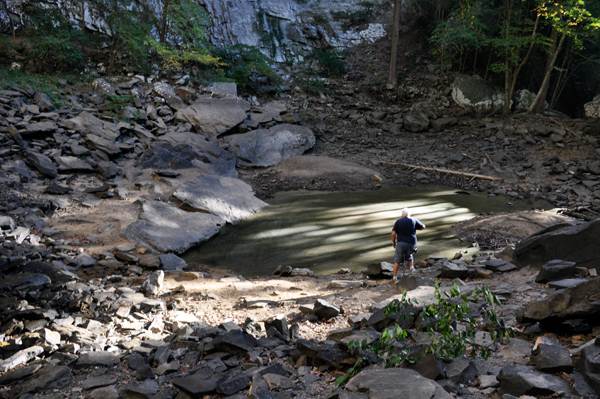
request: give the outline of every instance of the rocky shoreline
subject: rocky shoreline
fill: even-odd
[[[591,220],[599,210],[598,145],[594,121],[517,116],[511,120],[472,119],[431,86],[418,85],[430,79],[416,73],[411,79],[419,89],[403,88],[412,101],[411,106],[382,106],[348,87],[320,97],[282,95],[277,101],[238,98],[235,86],[224,84],[197,90],[182,83],[177,88],[138,77],[112,82],[97,79],[94,92],[64,97],[71,105],[56,109],[49,98],[26,87],[0,91],[0,229],[2,285],[0,386],[5,397],[167,398],[240,397],[288,399],[294,397],[378,397],[412,391],[412,397],[518,397],[522,395],[584,397],[597,396],[599,336],[595,243],[598,222],[564,224],[505,251],[469,259],[431,257],[396,287],[390,284],[389,264],[370,265],[364,273],[315,276],[310,270],[287,268],[276,276],[254,279],[221,274],[197,265],[188,265],[176,255],[214,235],[227,223],[234,224],[268,205],[262,201],[277,191],[299,188],[325,190],[376,189],[392,185],[441,184],[528,200],[544,199],[574,214]],[[348,341],[377,336],[395,320],[385,315],[385,306],[405,289],[423,304],[432,303],[435,279],[447,290],[455,283],[466,293],[485,284],[501,299],[503,327],[514,327],[519,335],[508,342],[486,343],[493,354],[489,361],[460,359],[446,365],[432,358],[417,374],[411,369],[384,370],[376,358],[342,389],[333,384],[358,358]],[[104,113],[110,109],[110,95],[134,95],[134,103],[119,110],[122,122]],[[420,345],[428,339],[417,330],[418,318],[407,324],[407,345]],[[422,170],[418,166],[502,178],[495,181]],[[573,259],[567,241],[584,243],[591,251],[577,250],[584,258]],[[492,327],[481,318],[479,339]],[[314,168],[318,162],[327,162],[328,169]],[[476,314],[484,305],[471,301]],[[440,86],[447,77],[438,72]],[[583,330],[562,331],[572,325]],[[559,243],[545,247],[538,242]]]

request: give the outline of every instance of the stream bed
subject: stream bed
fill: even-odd
[[[349,192],[330,192],[298,191],[277,193],[269,202],[271,207],[234,226],[225,226],[219,235],[205,243],[185,253],[182,257],[189,263],[205,265],[214,268],[225,269],[244,276],[269,275],[279,266],[306,267],[319,274],[333,273],[342,268],[349,268],[356,273],[362,271],[368,263],[382,261],[393,262],[394,250],[391,244],[390,232],[396,219],[400,218],[402,209],[408,207],[414,216],[426,225],[428,229],[417,232],[419,252],[414,256],[417,263],[431,255],[441,255],[451,258],[459,251],[467,251],[465,257],[477,253],[480,248],[467,248],[470,243],[459,240],[449,233],[449,228],[456,223],[473,218],[482,213],[496,213],[547,207],[546,203],[527,204],[523,201],[511,201],[503,197],[489,197],[483,193],[459,191],[449,188],[436,186],[408,187],[402,186],[373,191]]]

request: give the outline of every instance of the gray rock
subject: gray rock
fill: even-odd
[[[457,74],[454,81],[452,91],[452,97],[455,102],[466,111],[474,116],[479,117],[487,116],[496,113],[501,112],[505,103],[504,93],[500,90],[496,89],[488,82],[478,76],[470,76]]]
[[[438,384],[434,381],[421,376],[418,372],[410,369],[392,368],[380,370],[364,370],[349,380],[345,388],[347,391],[368,392],[369,399],[395,399],[399,398],[408,399],[451,399],[453,396],[448,393]]]
[[[550,318],[565,320],[580,318],[584,316],[587,318],[592,318],[600,316],[600,301],[590,301],[589,298],[600,292],[600,279],[596,278],[581,283],[573,287],[564,289],[550,295],[543,299],[526,304],[517,315],[517,320],[519,323],[540,322]]]
[[[138,221],[132,223],[124,230],[124,236],[132,242],[136,241],[146,246],[152,247],[159,251],[181,253],[193,246],[208,239],[218,233],[221,226],[225,224],[224,220],[216,216],[204,213],[188,213],[174,206],[156,201],[144,200],[139,202],[142,207]]]
[[[33,364],[33,365],[21,367],[7,372],[0,376],[0,386],[4,387],[18,381],[24,380],[26,378],[32,375],[39,370],[43,366],[40,364]]]
[[[52,365],[48,364],[43,367],[30,378],[28,380],[21,382],[13,387],[10,392],[10,397],[16,398],[29,393],[40,393],[45,391],[58,390],[62,390],[68,387],[72,381],[73,375],[69,367]]]
[[[165,287],[164,286],[164,271],[160,270],[152,273],[144,282],[141,287],[141,291],[147,296],[153,296],[157,295],[163,291]]]
[[[13,355],[1,361],[0,362],[0,372],[5,372],[11,370],[16,367],[27,362],[32,359],[44,352],[43,348],[39,346],[33,346],[26,349],[19,351]]]
[[[269,330],[271,327],[276,329],[283,337],[286,341],[290,339],[290,332],[287,321],[286,317],[273,317],[268,319],[264,322],[265,324],[265,330]]]
[[[9,216],[0,215],[0,229],[5,230],[13,231],[16,227],[16,224],[13,218]]]
[[[499,352],[502,357],[508,361],[513,361],[519,363],[526,363],[524,356],[530,354],[534,345],[529,342],[519,338],[511,338],[508,344]]]
[[[212,138],[214,138],[228,131],[242,122],[246,119],[246,110],[249,109],[249,104],[242,100],[226,98],[221,99],[215,98],[200,98],[187,108],[181,109],[175,114],[175,119],[180,122],[188,122],[192,124],[196,132],[204,134]]]
[[[547,228],[521,241],[515,246],[514,263],[520,266],[530,265],[534,267],[540,267],[552,260],[559,259],[576,262],[577,266],[591,268],[600,268],[600,260],[597,256],[600,251],[600,242],[597,238],[600,234],[600,218],[590,222],[576,223],[564,223]]]
[[[119,173],[119,169],[115,163],[110,161],[100,161],[96,167],[96,170],[106,179],[110,179],[115,177]]]
[[[329,284],[327,288],[330,289],[336,289],[355,288],[361,287],[363,286],[363,282],[362,281],[354,280],[332,280]]]
[[[546,283],[550,281],[554,281],[571,278],[575,272],[576,264],[575,262],[564,261],[556,259],[558,260],[553,260],[543,265],[535,281],[539,283]]]
[[[335,317],[340,314],[340,308],[333,304],[321,299],[317,299],[314,305],[313,309],[313,313],[320,319],[327,319]]]
[[[458,121],[457,118],[451,117],[447,117],[449,118],[442,118],[430,120],[431,125],[434,130],[434,131],[438,132],[442,131],[448,127],[456,125]]]
[[[100,137],[111,142],[117,139],[120,135],[119,125],[105,120],[102,120],[87,112],[83,112],[76,117],[63,121],[63,123],[70,128],[75,130],[83,136],[86,137],[90,134]]]
[[[469,273],[469,269],[466,266],[460,265],[450,261],[445,261],[447,262],[443,262],[441,269],[442,272],[441,277],[448,278],[458,278],[463,279],[467,277]]]
[[[86,145],[92,150],[97,150],[101,151],[111,158],[117,157],[121,154],[121,150],[119,146],[99,136],[92,134],[88,134],[86,138]]]
[[[546,373],[571,373],[574,368],[570,353],[568,349],[557,345],[539,344],[533,353],[531,361],[536,367],[536,369]]]
[[[51,133],[55,132],[58,127],[56,123],[51,121],[42,122],[32,123],[28,125],[24,131],[22,131],[23,135],[28,134],[47,133]]]
[[[472,360],[466,359],[454,359],[446,368],[446,374],[448,379],[457,384],[465,384],[463,385],[471,384],[476,380],[479,374],[475,365]]]
[[[197,212],[209,212],[221,218],[229,223],[235,224],[249,217],[267,207],[269,205],[254,196],[251,186],[237,179],[217,176],[202,175],[188,181],[174,192],[172,196],[181,201],[180,208]]]
[[[86,399],[119,399],[120,397],[119,393],[114,386],[105,387],[96,389],[86,394]]]
[[[220,148],[215,142],[207,141],[204,136],[188,132],[171,132],[167,134],[159,137],[158,142],[150,145],[146,150],[144,154],[136,163],[136,165],[144,168],[167,169],[199,168],[203,173],[232,177],[237,177],[236,164],[236,159],[234,155]]]
[[[97,352],[88,352],[82,355],[78,360],[76,364],[76,368],[93,367],[98,366],[111,367],[119,361],[119,356],[109,352],[95,351]]]
[[[81,384],[82,388],[87,389],[92,389],[97,388],[104,387],[115,384],[118,380],[117,376],[113,375],[104,375],[102,376],[94,377],[83,380]]]
[[[204,91],[218,96],[224,96],[237,97],[237,84],[230,82],[214,82],[209,86],[204,89]]]
[[[169,84],[161,82],[157,82],[153,84],[153,94],[158,96],[164,98],[169,106],[174,109],[179,110],[184,110],[187,106],[177,94],[174,88],[169,85]]]
[[[514,103],[513,106],[513,111],[517,113],[524,113],[528,112],[529,108],[533,102],[536,96],[536,94],[525,89],[521,89],[523,90],[518,90],[514,93],[513,98]],[[545,110],[549,108],[549,105],[546,101],[544,108]]]
[[[21,147],[25,148],[27,146],[26,145],[22,137],[19,132],[14,126],[10,125],[8,127],[8,131],[12,137],[15,142]]]
[[[164,254],[159,256],[160,262],[164,270],[168,270],[183,269],[187,268],[187,262],[174,254]]]
[[[500,259],[489,259],[485,264],[485,268],[489,270],[491,270],[495,272],[500,273],[506,272],[518,269],[519,268],[515,265],[507,261]]]
[[[598,339],[596,339],[596,344],[584,348],[581,352],[580,357],[577,363],[577,370],[582,374],[589,385],[594,389],[596,393],[600,392],[600,347],[598,344]]]
[[[301,155],[314,146],[315,142],[314,134],[310,128],[303,126],[287,124],[281,124],[268,129],[259,129],[246,133],[229,136],[227,140],[230,145],[229,151],[233,153],[238,159],[238,166],[243,167],[268,167],[278,164],[281,160],[295,156]]]
[[[33,100],[37,105],[39,107],[40,111],[45,112],[52,111],[54,108],[52,101],[48,95],[40,92],[36,94]]]
[[[30,151],[29,151],[25,159],[31,166],[35,168],[41,173],[49,177],[54,178],[58,176],[58,173],[56,165],[52,163],[51,159],[44,155]]]
[[[565,279],[563,280],[553,281],[548,283],[549,288],[563,289],[573,287],[579,284],[588,281],[585,279]]]
[[[89,164],[83,161],[78,158],[71,156],[58,156],[54,158],[58,166],[58,172],[62,174],[79,173],[94,173],[95,169]]]
[[[420,132],[424,131],[428,129],[430,123],[429,118],[426,113],[419,109],[411,109],[404,119],[404,126],[406,130],[413,132]]]
[[[424,286],[434,287],[435,283],[435,279],[430,277],[425,277],[413,274],[408,274],[408,273],[403,276],[402,277],[399,270],[399,276],[401,276],[396,286],[396,291],[400,293],[407,291],[412,291]]]
[[[499,392],[500,395],[509,394],[518,397],[525,395],[548,396],[552,395],[558,392],[570,392],[570,387],[568,383],[560,378],[552,375],[542,374],[532,370],[524,366],[504,366],[497,377],[500,383]]]
[[[387,278],[389,279],[393,277],[393,270],[394,264],[387,262],[377,262],[369,264],[361,273],[366,277],[374,279],[378,279]]]
[[[92,86],[94,90],[94,92],[98,94],[104,98],[109,95],[116,95],[116,87],[102,78],[97,78],[92,82]]]

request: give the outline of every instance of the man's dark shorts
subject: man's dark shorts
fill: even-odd
[[[413,261],[413,255],[415,247],[411,244],[403,242],[397,242],[394,260],[394,263],[401,263],[405,261]]]

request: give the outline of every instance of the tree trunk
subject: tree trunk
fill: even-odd
[[[530,113],[535,113],[539,114],[543,112],[551,75],[553,69],[556,61],[564,43],[566,36],[566,32],[562,34],[558,47],[553,46],[553,51],[549,55],[549,61],[545,69],[545,74],[544,79],[540,88],[533,102],[528,111]],[[553,36],[556,37],[554,31],[553,29]],[[556,40],[553,42],[556,43]]]
[[[159,41],[162,45],[166,42],[167,28],[168,14],[169,0],[164,0],[163,3],[162,17],[160,34]]]
[[[388,84],[397,85],[397,75],[398,53],[399,32],[400,26],[400,11],[402,0],[395,0],[394,5],[394,9],[392,31],[392,36],[391,55],[389,72],[388,79]]]

